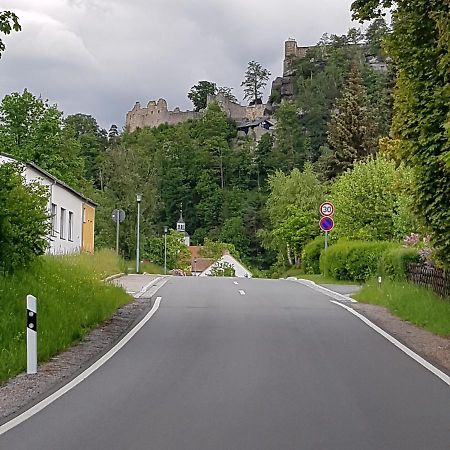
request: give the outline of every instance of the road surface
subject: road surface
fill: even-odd
[[[171,279],[157,294],[162,300],[159,310],[125,347],[82,383],[37,414],[0,437],[0,450],[123,450],[127,449],[188,450],[280,450],[284,449],[429,450],[450,448],[450,387],[406,355],[362,322],[320,293],[294,282],[279,280],[240,280],[179,277]]]

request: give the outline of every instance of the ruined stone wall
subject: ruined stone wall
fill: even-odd
[[[163,124],[175,125],[182,122],[192,119],[196,119],[202,116],[200,113],[193,111],[180,111],[179,107],[171,111],[168,110],[167,103],[165,99],[160,99],[157,101],[149,101],[146,108],[141,108],[140,103],[136,103],[132,110],[127,113],[126,120],[126,128],[131,132],[135,131],[138,128],[148,127],[153,128]]]
[[[208,95],[207,103],[217,102],[221,108],[227,115],[229,117],[237,122],[242,121],[251,121],[265,117],[266,104],[260,104],[252,106],[244,106],[237,103],[231,101],[222,94],[218,94],[216,95]]]

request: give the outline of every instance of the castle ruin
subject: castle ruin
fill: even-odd
[[[162,124],[174,125],[191,120],[202,118],[202,112],[190,111],[181,111],[178,107],[171,111],[168,110],[167,101],[161,98],[157,101],[149,101],[146,108],[142,108],[139,102],[136,103],[132,110],[127,113],[126,120],[126,127],[131,133],[137,129],[146,127],[155,128]],[[226,115],[237,122],[244,121],[253,121],[265,117],[265,111],[266,105],[262,104],[258,104],[253,106],[244,106],[232,101],[222,94],[208,96],[207,104],[217,102]]]

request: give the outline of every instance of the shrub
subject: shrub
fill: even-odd
[[[358,241],[351,241],[341,240],[331,247],[326,252],[322,252],[320,259],[320,266],[324,274],[335,278],[339,280],[364,281],[373,276],[377,275],[381,258],[384,252],[388,249],[398,245],[387,241],[372,242]]]
[[[324,251],[325,240],[325,236],[319,236],[307,244],[304,248],[302,254],[302,269],[305,274],[320,274],[320,256],[323,249]]]
[[[380,260],[380,266],[379,268],[381,273],[390,278],[396,280],[405,280],[407,274],[408,264],[413,263],[420,263],[420,256],[418,250],[414,248],[407,248],[403,247],[401,248],[396,248],[388,249],[382,256]]]
[[[48,244],[46,236],[49,230],[49,219],[47,211],[48,192],[46,188],[36,183],[25,184],[22,177],[20,164],[0,164],[0,203],[1,207],[0,216],[0,272],[10,274],[19,269],[30,265],[36,257],[44,253]]]

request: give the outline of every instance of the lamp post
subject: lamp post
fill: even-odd
[[[166,226],[164,226],[164,272],[165,276],[167,272],[167,237],[168,227]]]
[[[194,263],[194,268],[193,266],[194,271],[193,269],[194,273],[194,276],[198,276],[196,274],[196,266],[197,260],[195,257],[193,261]]]
[[[137,234],[136,255],[136,273],[139,273],[140,269],[140,204],[142,200],[142,194],[136,194],[137,208]]]

